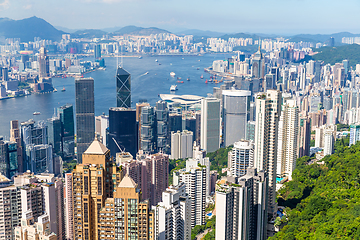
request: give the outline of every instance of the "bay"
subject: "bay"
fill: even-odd
[[[205,80],[209,78],[209,74],[204,72],[204,68],[211,66],[213,61],[219,59],[225,59],[232,56],[229,54],[206,54],[202,56],[143,56],[141,60],[137,57],[124,57],[122,61],[124,69],[128,71],[131,75],[132,108],[134,108],[139,99],[146,99],[153,107],[160,98],[158,94],[163,94],[170,93],[170,86],[176,84],[178,87],[177,95],[191,94],[192,95],[205,96],[213,91],[214,84],[209,83],[205,85]],[[7,141],[9,138],[10,120],[17,120],[22,122],[32,118],[36,121],[45,120],[52,117],[55,109],[68,103],[73,104],[75,109],[75,89],[74,78],[71,77],[67,78],[53,78],[53,85],[59,92],[40,94],[33,94],[28,96],[3,100],[0,100],[0,136],[4,136]],[[91,77],[94,79],[95,95],[95,115],[108,114],[109,107],[116,107],[116,86],[115,77],[117,65],[122,59],[112,58],[105,58],[106,70],[99,70],[85,74],[84,77]],[[181,77],[181,81],[185,83],[177,83],[177,77]],[[175,72],[175,77],[170,77],[170,72]],[[41,115],[33,115],[33,112],[41,112]],[[60,92],[63,87],[67,90],[64,92]],[[199,78],[203,75],[204,79]],[[190,81],[185,80],[189,77]]]

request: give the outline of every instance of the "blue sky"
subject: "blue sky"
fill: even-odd
[[[197,29],[224,32],[240,32],[286,34],[311,33],[333,33],[343,31],[348,31],[354,33],[360,33],[360,0],[345,0],[339,1],[327,0],[222,0],[142,0],[0,0],[0,17],[7,17],[13,19],[21,19],[33,16],[42,18],[54,25],[74,29],[93,28],[97,29],[131,25],[146,27],[152,26],[166,29],[174,32],[185,29]]]

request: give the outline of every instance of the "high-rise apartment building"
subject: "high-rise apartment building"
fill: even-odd
[[[34,240],[38,239],[45,240],[55,240],[59,239],[54,232],[51,232],[49,217],[47,214],[41,215],[43,216],[38,217],[37,222],[35,222],[35,220],[32,214],[33,214],[31,210],[27,210],[29,211],[23,212],[21,220],[21,225],[17,227],[15,227],[14,232],[14,239],[17,240]]]
[[[100,239],[101,234],[98,226],[100,222],[100,211],[105,205],[105,199],[113,197],[114,189],[116,189],[122,178],[122,174],[121,173],[113,162],[110,154],[110,150],[105,147],[102,143],[95,139],[84,153],[83,152],[82,164],[77,164],[76,168],[72,171],[73,206],[74,232],[73,231],[74,238],[87,240]]]
[[[154,218],[153,213],[148,210],[150,206],[148,201],[143,201],[141,195],[141,191],[133,180],[126,174],[118,186],[116,188],[113,197],[106,199],[103,207],[98,212],[98,218],[99,218],[97,230],[99,235],[99,239],[122,239],[126,240],[135,239],[143,240],[154,239],[153,235],[154,227]]]
[[[66,173],[65,176],[65,188],[64,195],[65,215],[65,221],[66,227],[65,225],[66,233],[66,240],[70,240],[74,239],[74,222],[73,195],[73,180],[72,173]]]
[[[76,109],[76,137],[77,155],[77,159],[78,163],[82,163],[82,155],[85,151],[90,145],[93,140],[95,135],[95,131],[94,98],[94,79],[90,78],[75,78],[75,87]]]
[[[18,121],[16,120],[12,120],[14,121],[10,121],[10,141],[15,142],[16,142],[17,146],[17,160],[18,172],[21,173],[24,171],[23,162],[23,151],[22,146],[21,133],[19,127]]]
[[[138,129],[136,119],[136,111],[132,109],[120,107],[113,107],[109,109],[109,123],[108,144],[111,154],[114,158],[118,152],[124,151],[129,152],[132,156],[136,156],[138,149],[137,145],[138,141],[137,136],[138,138]],[[120,151],[119,146],[121,149]]]
[[[20,193],[16,186],[9,186],[0,188],[0,240],[14,240],[14,234],[13,229],[20,224],[21,215],[21,204]]]
[[[100,142],[102,142],[106,147],[107,143],[107,133],[109,125],[109,116],[103,114],[99,116],[96,116],[95,119],[95,126],[97,138],[98,138]]]
[[[131,108],[131,77],[130,73],[129,73],[121,67],[117,67],[116,78],[116,87],[117,103],[117,107],[127,108]]]
[[[298,158],[305,156],[309,156],[310,154],[310,149],[311,129],[311,119],[307,116],[300,116],[299,119],[299,125],[298,144]]]
[[[191,208],[190,200],[186,192],[186,188],[184,183],[179,184],[181,185],[175,186],[169,186],[162,194],[162,201],[152,208],[154,212],[154,231],[155,239],[161,240],[172,239],[176,239],[191,240]]]
[[[222,240],[246,239],[250,240],[265,240],[267,235],[266,229],[267,223],[267,209],[268,179],[265,171],[258,171],[254,168],[249,168],[247,174],[237,180],[234,178],[222,179],[218,181],[216,193],[216,223],[215,240]]]
[[[156,151],[157,147],[157,124],[155,112],[154,107],[149,106],[145,106],[141,108],[141,114],[140,118],[141,130],[140,138],[141,150],[148,153],[153,153]]]
[[[350,139],[349,144],[350,146],[356,144],[356,142],[360,140],[360,125],[358,125],[352,124],[354,125],[350,125]]]
[[[249,91],[231,89],[233,90],[223,90],[222,93],[223,98],[222,111],[224,130],[223,139],[225,147],[231,145],[235,142],[246,138],[246,127],[247,123],[250,119],[250,110],[251,92]]]
[[[255,141],[254,167],[260,171],[263,170],[267,172],[269,177],[268,209],[270,214],[275,214],[277,210],[275,201],[276,195],[276,180],[277,158],[278,132],[278,123],[281,112],[281,92],[276,90],[269,90],[265,93],[261,93],[256,96],[256,118]]]
[[[282,107],[282,110],[279,122],[278,135],[278,141],[277,164],[277,176],[287,176],[291,179],[292,172],[296,166],[296,161],[298,153],[298,137],[299,119],[299,115],[298,108],[295,100],[286,100]]]
[[[193,153],[193,132],[185,130],[181,132],[179,131],[175,132],[171,132],[171,154],[170,158],[173,159],[184,159],[192,157]]]
[[[173,178],[173,183],[175,187],[181,183],[185,183],[186,188],[186,192],[191,202],[191,226],[192,228],[197,225],[201,225],[205,224],[205,216],[206,194],[206,177],[207,171],[206,166],[198,165],[200,166],[192,167],[189,169],[182,169],[174,173]]]
[[[200,142],[201,148],[208,152],[213,152],[220,148],[220,100],[213,97],[208,97],[201,100],[201,135]]]
[[[254,151],[255,147],[252,141],[245,140],[241,140],[239,141],[234,143],[234,146],[228,159],[228,168],[230,169],[231,175],[231,176],[235,177],[239,177],[243,176],[247,173],[247,169],[254,166]]]

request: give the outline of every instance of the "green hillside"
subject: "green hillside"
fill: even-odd
[[[329,63],[331,64],[340,63],[345,59],[349,60],[349,65],[354,66],[360,63],[360,45],[356,44],[351,44],[353,45],[347,45],[336,47],[325,47],[317,49],[313,49],[314,52],[320,52],[312,57],[313,60],[319,60],[324,61],[325,64]]]
[[[281,239],[285,240],[300,239],[360,239],[360,143],[353,146],[351,148],[347,147],[348,139],[342,139],[336,142],[336,153],[330,156],[324,157],[325,165],[320,165],[316,164],[306,165],[307,157],[299,159],[297,166],[293,174],[293,181],[286,183],[284,188],[280,191],[278,201],[280,206],[287,206],[288,222],[279,233],[269,239]]]

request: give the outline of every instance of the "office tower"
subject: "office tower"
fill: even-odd
[[[4,67],[6,68],[2,68],[2,81],[6,82],[6,81],[10,80],[8,78],[8,68]]]
[[[260,49],[260,44],[258,50],[254,55],[252,59],[252,65],[251,69],[252,75],[254,78],[264,79],[265,69],[265,64],[263,56]]]
[[[234,146],[228,159],[228,168],[230,169],[231,175],[232,176],[236,177],[240,177],[245,175],[249,167],[253,167],[254,163],[254,151],[255,147],[252,141],[245,140],[241,140],[239,141],[234,143]]]
[[[55,233],[51,232],[50,228],[49,215],[45,214],[39,217],[36,223],[31,210],[30,210],[22,212],[21,225],[17,227],[15,227],[14,232],[15,236],[14,237],[15,240],[32,240],[36,239],[49,240],[55,240],[59,239],[56,235]]]
[[[329,41],[329,45],[330,47],[334,47],[335,45],[335,41],[334,37],[330,37]]]
[[[85,151],[90,145],[93,140],[95,135],[95,131],[94,98],[94,80],[91,78],[75,78],[75,87],[76,109],[76,133],[77,159],[78,163],[82,163],[82,155]]]
[[[62,146],[61,139],[62,141],[61,126],[61,122],[59,117],[54,117],[49,119],[48,119],[47,123],[48,129],[48,144],[52,146],[53,148],[53,153],[58,155],[61,156],[62,156]]]
[[[254,168],[249,168],[247,174],[239,179],[238,182],[234,182],[231,178],[218,180],[216,195],[216,221],[215,240],[221,240],[245,239],[252,240],[266,240],[267,212],[268,179],[265,171],[258,171]]]
[[[310,150],[311,130],[311,119],[307,116],[300,116],[299,121],[299,131],[298,138],[299,136],[298,143],[298,158],[305,156],[309,156],[310,154]]]
[[[26,147],[26,154],[28,165],[28,169],[32,172],[36,174],[47,172],[52,173],[54,173],[55,169],[54,163],[53,150],[52,146],[47,144],[41,144],[37,145],[30,145]]]
[[[360,125],[356,125],[352,124],[354,125],[350,125],[350,137],[349,146],[356,144],[356,142],[360,140]]]
[[[182,129],[182,115],[178,113],[170,113],[169,115],[169,119],[168,124],[169,130],[170,132],[175,131],[173,132],[181,131]]]
[[[47,50],[44,48],[46,47],[41,47],[39,51],[38,61],[39,63],[39,79],[47,78],[50,77],[49,64],[49,58],[47,55]]]
[[[255,121],[256,111],[256,107],[255,102],[250,102],[250,121]]]
[[[191,157],[192,157],[193,135],[194,134],[190,131],[185,130],[182,132],[178,131],[175,133],[176,132],[171,132],[171,154],[170,159],[185,159]]]
[[[186,193],[186,188],[184,183],[179,184],[181,185],[175,186],[169,186],[162,194],[162,201],[152,208],[154,212],[154,218],[155,225],[154,231],[155,239],[163,240],[168,239],[176,239],[191,240],[191,215],[190,201]]]
[[[106,147],[107,143],[107,133],[109,125],[109,116],[103,114],[99,116],[96,116],[95,119],[95,124],[96,134],[100,142],[101,141]]]
[[[224,124],[224,133],[223,135],[224,145],[227,146],[234,144],[234,142],[245,139],[246,135],[246,125],[250,118],[250,108],[251,92],[249,91],[232,89],[232,90],[222,90],[223,99],[222,120]]]
[[[136,112],[135,110],[126,108],[118,107],[114,107],[109,109],[109,123],[108,144],[111,154],[114,158],[118,152],[124,151],[129,152],[132,156],[136,156],[137,151],[138,149],[137,145],[138,141],[137,139],[138,135],[137,131]],[[119,146],[121,149],[120,151]]]
[[[270,89],[276,89],[276,84],[275,75],[271,74],[266,74],[265,77],[264,81],[265,81],[264,85],[265,87],[265,91],[269,90]]]
[[[141,108],[141,114],[140,118],[141,130],[140,139],[141,137],[140,143],[141,141],[141,150],[142,150],[147,153],[153,153],[156,151],[157,147],[157,126],[156,117],[154,109],[154,107],[149,106],[145,106]]]
[[[309,112],[317,112],[319,109],[320,111],[321,97],[319,96],[311,96],[310,101],[310,108]]]
[[[118,67],[116,75],[116,87],[117,103],[117,107],[130,108],[131,108],[131,77],[130,73],[129,73],[121,67]]]
[[[73,217],[75,226],[73,234],[75,236],[82,236],[82,238],[91,240],[100,238],[100,231],[98,231],[98,225],[100,221],[100,209],[105,206],[105,200],[109,197],[113,197],[113,193],[120,182],[122,178],[121,171],[118,171],[110,155],[110,150],[105,147],[102,143],[95,139],[84,153],[83,152],[82,164],[77,164],[76,168],[72,171],[72,186],[74,199],[73,204],[74,213]]]
[[[101,58],[101,46],[100,44],[96,44],[94,47],[94,54],[95,60],[97,60]]]
[[[207,152],[213,152],[220,148],[220,100],[212,97],[208,97],[201,100],[201,136],[200,140],[201,148]]]
[[[150,106],[150,104],[146,102],[142,102],[140,103],[136,103],[136,120],[138,124],[138,145],[140,151],[141,148],[141,117],[142,107],[149,106]]]
[[[175,187],[181,183],[185,183],[186,188],[186,192],[191,201],[191,226],[192,228],[197,225],[201,225],[205,224],[205,216],[206,194],[206,175],[207,171],[205,166],[198,165],[200,166],[192,167],[189,169],[182,169],[178,171],[173,173],[173,183]]]
[[[246,138],[244,139],[249,140],[250,140],[254,142],[255,140],[255,130],[256,122],[254,121],[248,121],[246,127]]]
[[[8,178],[11,178],[17,171],[17,146],[15,142],[7,142],[3,140],[1,136],[0,137],[0,173],[4,176]],[[10,164],[14,165],[13,166],[12,175],[10,175]]]
[[[157,132],[157,146],[158,150],[162,150],[165,153],[169,153],[170,149],[170,141],[169,120],[169,111],[167,106],[167,102],[163,101],[158,101],[156,104],[156,110]]]
[[[75,133],[74,132],[74,118],[73,107],[71,104],[67,104],[58,108],[58,112],[61,124],[62,146],[62,153],[63,153],[62,157],[63,159],[70,158],[74,156],[74,150],[75,146],[74,137]]]
[[[306,81],[306,74],[307,70],[306,67],[300,64],[299,68],[300,68],[299,84],[299,90],[305,91]],[[310,71],[310,75],[311,73],[312,75],[311,70],[308,70]]]
[[[254,167],[260,171],[263,170],[267,172],[269,177],[268,209],[270,214],[275,214],[277,210],[275,201],[276,195],[276,180],[277,158],[278,123],[281,112],[281,93],[276,90],[269,90],[265,93],[260,93],[256,98],[256,118],[255,141],[255,148]]]
[[[74,215],[73,200],[73,186],[72,173],[66,173],[65,176],[65,189],[64,193],[65,193],[64,197],[65,213],[65,221],[66,227],[65,225],[66,233],[66,239],[69,240],[74,239],[74,218],[73,213]]]
[[[299,117],[299,113],[298,108],[295,100],[286,100],[282,107],[282,110],[279,122],[278,135],[278,141],[277,164],[277,176],[287,176],[291,179],[292,172],[296,166],[296,162],[298,151],[298,139]]]
[[[21,173],[24,171],[23,168],[23,151],[22,146],[21,133],[19,127],[18,121],[16,120],[12,120],[14,121],[10,121],[10,141],[15,142],[16,142],[17,146],[17,162],[18,172]]]
[[[348,73],[349,69],[349,60],[345,59],[344,59],[342,62],[344,68],[345,74]]]
[[[117,187],[113,198],[107,198],[103,208],[99,209],[99,218],[98,227],[99,235],[97,239],[137,239],[142,240],[153,239],[154,220],[152,212],[149,211],[149,201],[143,201],[141,195],[141,191],[133,180],[127,175],[126,175]],[[113,216],[110,221],[109,216]]]

